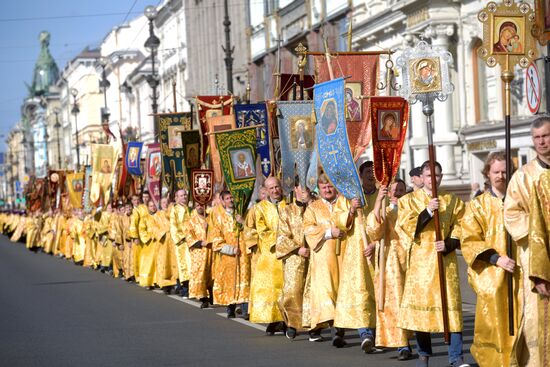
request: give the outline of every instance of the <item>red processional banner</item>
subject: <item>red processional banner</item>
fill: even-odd
[[[407,101],[400,97],[372,97],[370,103],[372,134],[374,171],[377,181],[386,186],[390,183],[397,174],[400,164],[403,146],[408,128],[409,112],[409,105]]]

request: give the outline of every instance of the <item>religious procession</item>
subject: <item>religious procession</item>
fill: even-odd
[[[73,169],[52,168],[47,164],[28,178],[23,190],[25,208],[6,208],[0,212],[0,232],[13,243],[23,245],[32,253],[47,254],[146,289],[199,302],[201,310],[221,308],[228,319],[241,319],[260,326],[268,337],[282,335],[281,344],[302,338],[337,349],[349,347],[345,334],[357,334],[360,340],[356,353],[367,354],[364,360],[385,350],[389,365],[433,366],[432,336],[442,333],[450,367],[471,366],[465,358],[464,321],[460,279],[466,279],[476,296],[473,340],[469,351],[477,366],[550,366],[550,115],[541,113],[529,123],[526,135],[537,156],[521,165],[511,157],[511,89],[516,69],[528,69],[539,55],[537,43],[544,44],[550,36],[550,17],[542,17],[546,5],[508,2],[490,2],[476,15],[485,33],[475,56],[489,68],[498,67],[502,75],[498,86],[503,92],[504,145],[495,147],[478,166],[485,190],[477,185],[470,198],[440,186],[451,166],[437,159],[442,147],[433,141],[438,126],[433,113],[455,93],[452,74],[455,60],[447,49],[421,39],[392,59],[393,50],[363,51],[333,51],[323,39],[319,50],[310,50],[300,43],[296,47],[298,73],[281,74],[282,55],[278,50],[273,99],[252,102],[250,83],[242,99],[231,93],[193,96],[189,111],[179,112],[174,81],[172,112],[158,112],[153,101],[152,123],[154,142],[132,139],[110,121],[106,95],[107,83],[100,84],[105,95],[100,138],[90,144],[90,156],[82,163],[77,142],[77,166]],[[424,129],[427,143],[422,148],[427,159],[403,174],[402,159],[410,129]],[[49,34],[40,35],[43,48],[49,45]],[[149,26],[152,31],[156,9],[152,6]],[[74,117],[79,113],[74,91]],[[148,38],[151,50],[158,38]],[[461,271],[459,261],[465,262],[467,270]],[[385,68],[385,81],[377,75]]]

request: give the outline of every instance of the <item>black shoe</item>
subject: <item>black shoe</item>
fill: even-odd
[[[412,355],[411,351],[408,349],[403,349],[399,351],[397,359],[400,361],[404,361],[409,360],[411,359]]]
[[[269,335],[273,335],[277,332],[285,332],[286,330],[286,325],[283,323],[285,322],[271,322],[266,328],[266,333]]]
[[[288,327],[285,334],[288,339],[291,340],[295,339],[295,338],[297,334],[296,329],[291,327]]]
[[[202,309],[208,308],[209,307],[209,303],[206,301],[202,301],[200,307]]]
[[[366,335],[363,339],[361,344],[361,348],[365,353],[369,354],[373,352],[374,348],[374,340],[372,336],[368,335]]]
[[[347,345],[347,344],[342,336],[337,335],[333,337],[332,341],[332,345],[337,348],[342,348]]]
[[[235,305],[229,305],[226,310],[227,314],[227,318],[234,318],[236,317],[235,310]]]

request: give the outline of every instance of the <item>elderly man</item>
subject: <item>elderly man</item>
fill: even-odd
[[[214,304],[227,306],[227,318],[236,318],[236,304],[248,302],[250,291],[250,266],[249,257],[244,255],[245,245],[244,236],[239,231],[237,223],[242,224],[244,219],[234,212],[234,199],[229,191],[221,191],[220,196],[221,204],[214,207],[210,214],[208,226],[207,243],[211,243],[215,258],[213,297]]]
[[[283,269],[282,262],[277,258],[275,250],[279,220],[279,212],[284,209],[285,203],[282,199],[282,190],[279,180],[274,177],[269,177],[264,183],[269,198],[257,204],[255,211],[255,227],[258,235],[257,256],[255,271],[252,275],[251,282],[250,302],[249,309],[251,322],[268,324],[265,332],[272,334],[277,331],[285,331],[286,327],[281,313],[278,306],[278,301],[282,293],[283,281]],[[266,287],[267,283],[271,286]]]
[[[304,312],[302,325],[310,327],[309,340],[313,342],[322,341],[321,330],[331,326],[334,322],[340,277],[345,249],[345,242],[337,247],[337,242],[346,234],[339,229],[331,219],[332,213],[338,197],[338,193],[325,174],[321,174],[318,179],[318,186],[321,199],[311,202],[305,211],[303,223],[305,239],[310,249],[310,267],[309,271],[310,285],[310,291],[308,297],[304,301],[304,311],[307,302],[309,312]]]
[[[295,187],[295,193],[296,201],[288,205],[281,211],[280,215],[278,235],[276,245],[276,254],[278,259],[282,260],[283,264],[283,288],[279,304],[280,309],[287,327],[286,336],[290,339],[294,339],[298,330],[302,329],[302,315],[303,297],[308,267],[308,260],[310,251],[305,241],[304,235],[303,218],[304,212],[311,199],[311,194],[308,188],[302,188],[298,183]]]
[[[176,259],[178,267],[178,289],[183,297],[188,297],[188,292],[190,261],[189,249],[186,243],[186,229],[185,227],[190,217],[191,212],[188,206],[188,194],[186,190],[178,190],[175,195],[175,199],[176,203],[172,209],[170,215],[170,234],[175,245]]]
[[[531,134],[537,157],[527,164],[523,166],[512,176],[508,186],[504,206],[504,222],[506,229],[518,246],[518,264],[522,270],[522,288],[526,290],[533,289],[529,278],[530,270],[529,222],[530,208],[530,201],[534,183],[538,180],[540,175],[550,169],[550,117],[541,117],[533,121],[531,128]],[[537,333],[538,321],[539,316],[537,312],[537,293],[524,291],[522,301],[523,307],[520,314],[520,322],[518,334],[518,345],[526,345],[523,351],[518,350],[517,361],[520,365],[531,365],[531,360],[539,355],[539,341]]]

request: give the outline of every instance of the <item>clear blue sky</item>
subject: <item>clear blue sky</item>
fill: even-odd
[[[159,0],[57,0],[50,1],[37,0],[4,1],[0,18],[0,79],[2,83],[0,90],[0,152],[5,150],[5,139],[12,126],[19,121],[22,102],[27,95],[27,89],[24,83],[31,84],[34,65],[40,49],[38,34],[44,30],[51,32],[50,49],[61,71],[67,62],[88,45],[97,46],[113,27],[120,24],[126,19],[131,19],[141,14],[146,6],[160,4]]]

